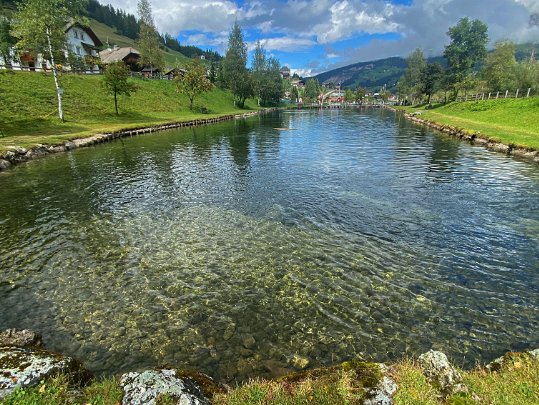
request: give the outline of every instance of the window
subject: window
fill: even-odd
[[[74,38],[78,38],[78,31],[74,30]]]
[[[77,46],[76,48],[77,50],[77,54],[80,55],[81,55],[81,47]]]
[[[85,40],[84,32],[83,34],[81,31],[81,40]]]

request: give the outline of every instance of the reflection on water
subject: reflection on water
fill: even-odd
[[[539,333],[538,285],[539,219],[539,168],[430,133],[386,111],[354,111],[283,112],[247,120],[143,136],[32,162],[0,175],[0,328],[25,327],[42,331],[51,348],[82,358],[94,371],[108,373],[166,363],[199,369],[224,380],[241,380],[254,375],[273,376],[292,368],[294,355],[307,358],[311,365],[329,364],[356,356],[383,361],[437,347],[449,353],[457,362],[468,365],[477,359],[488,360],[507,350],[537,346]]]

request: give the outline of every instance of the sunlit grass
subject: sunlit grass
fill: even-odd
[[[177,92],[173,81],[132,79],[138,90],[129,97],[121,96],[119,100],[120,116],[115,115],[113,97],[105,92],[101,84],[102,77],[97,75],[62,75],[60,84],[65,90],[63,99],[66,122],[62,123],[58,120],[55,90],[51,74],[0,70],[0,151],[9,146],[29,147],[39,144],[58,144],[68,140],[105,132],[136,127],[156,125],[169,122],[205,118],[212,118],[221,115],[242,113],[246,111],[234,107],[231,93],[217,88],[195,99],[196,108],[191,112],[187,97]],[[247,108],[256,108],[254,103],[247,104]],[[204,106],[204,113],[200,112]]]
[[[430,120],[440,124],[448,125],[469,131],[473,133],[480,132],[483,136],[495,141],[533,149],[539,149],[539,96],[519,99],[506,99],[452,103],[436,106],[432,109],[428,109],[413,107],[398,107],[408,112],[421,111],[421,118]]]

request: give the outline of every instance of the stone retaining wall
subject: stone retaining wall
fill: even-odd
[[[276,110],[276,108],[265,109],[241,114],[231,114],[213,118],[174,122],[147,127],[134,128],[93,135],[93,136],[72,140],[59,145],[37,145],[30,149],[19,147],[11,147],[6,151],[0,153],[0,171],[5,170],[17,164],[54,153],[63,152],[82,147],[85,147],[128,136],[133,136],[165,130],[183,127],[189,127],[212,124],[237,119],[242,119],[263,113],[267,113]]]
[[[462,129],[443,124],[439,124],[435,122],[421,118],[417,115],[413,113],[409,113],[403,112],[404,117],[413,122],[422,125],[424,125],[461,140],[466,141],[473,145],[480,145],[490,150],[534,162],[539,164],[539,151],[527,148],[518,147],[512,144],[506,144],[493,141],[483,135],[479,132],[474,133],[470,133]],[[386,106],[385,108],[399,113],[399,111],[391,107]]]

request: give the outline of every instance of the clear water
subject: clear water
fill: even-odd
[[[49,348],[81,358],[93,371],[107,374],[163,364],[199,369],[223,380],[236,381],[255,376],[275,376],[293,368],[298,355],[309,360],[311,366],[330,364],[357,356],[382,362],[434,348],[447,352],[457,364],[472,365],[477,360],[488,361],[506,350],[539,347],[539,167],[433,134],[384,110],[284,112],[248,120],[142,136],[34,161],[0,174],[0,327],[30,328],[42,332]]]

